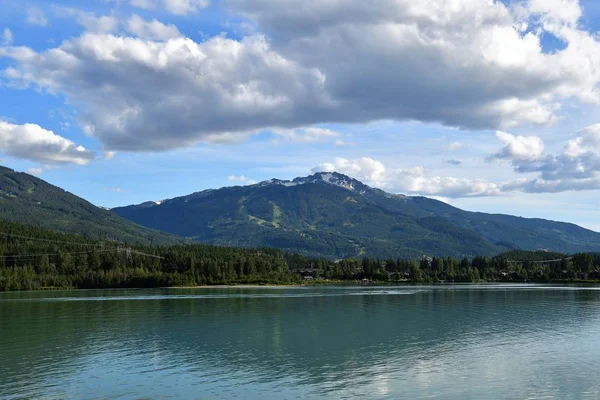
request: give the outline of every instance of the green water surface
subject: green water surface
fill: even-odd
[[[600,289],[563,286],[535,286],[459,285],[451,286],[239,288],[78,291],[0,293],[0,399],[260,399],[359,398],[523,399],[550,398],[563,399],[600,398]]]

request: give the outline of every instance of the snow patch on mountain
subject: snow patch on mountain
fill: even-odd
[[[323,173],[325,174],[321,174],[321,178],[324,182],[331,183],[332,183],[331,180],[333,177],[334,176],[330,173]]]
[[[361,187],[361,195],[371,188],[345,175],[336,172],[330,173],[320,172],[310,176],[296,178],[292,181],[286,180],[272,179],[258,183],[256,186],[261,187],[276,185],[279,185],[287,187],[292,187],[312,183],[314,184],[323,183],[332,185],[342,187],[348,190],[354,191],[357,187]]]

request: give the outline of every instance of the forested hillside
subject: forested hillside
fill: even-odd
[[[458,257],[492,256],[510,250],[543,250],[567,253],[587,251],[600,251],[600,234],[572,224],[536,219],[464,211],[433,199],[390,194],[338,173],[319,173],[292,181],[270,180],[254,185],[208,190],[158,203],[148,202],[140,205],[117,208],[113,210],[124,218],[151,228],[191,238],[200,242],[224,245],[249,247],[266,246],[306,255],[333,258],[362,257],[392,258],[396,257],[413,258],[424,255],[442,257],[450,256]]]
[[[271,180],[256,185],[209,190],[159,203],[152,202],[110,210],[103,209],[33,176],[0,167],[0,218],[6,220],[84,236],[96,239],[146,245],[163,245],[192,242],[247,248],[267,247],[307,256],[334,259],[357,257],[414,259],[423,256],[470,258],[478,256],[492,256],[510,250],[543,250],[565,253],[600,251],[600,234],[571,224],[535,219],[467,212],[432,199],[394,195],[370,187],[341,174],[319,174],[290,181]]]
[[[595,254],[577,254],[571,257],[548,254],[544,260],[537,254],[520,254],[522,261],[512,258],[515,254],[505,255],[492,258],[484,257],[457,259],[451,257],[439,258],[401,259],[352,258],[334,261],[321,258],[312,258],[268,248],[250,249],[206,245],[142,246],[126,246],[116,242],[91,240],[82,236],[54,232],[41,228],[22,225],[0,220],[0,290],[27,290],[49,288],[104,288],[190,286],[217,284],[261,284],[340,281],[416,282],[457,282],[500,281],[515,282],[532,281],[543,282],[600,279],[600,257]]]
[[[110,211],[96,206],[76,196],[31,175],[17,172],[0,166],[0,218],[5,220],[32,225],[54,230],[80,234],[91,238],[122,241],[131,243],[152,244],[172,244],[185,241],[172,235],[160,232],[136,224],[122,218]]]
[[[268,249],[246,249],[201,245],[178,245],[166,247],[126,246],[118,242],[96,241],[77,235],[62,234],[35,227],[0,221],[0,290],[38,289],[46,287],[77,288],[151,287],[212,284],[217,283],[256,283],[297,281],[299,277],[291,275],[283,254],[276,250]]]

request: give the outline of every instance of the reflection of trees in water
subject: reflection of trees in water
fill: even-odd
[[[463,352],[477,341],[514,339],[526,343],[537,338],[536,332],[548,328],[567,331],[593,320],[598,302],[598,292],[569,290],[432,290],[405,295],[357,295],[289,298],[283,297],[255,298],[242,295],[266,292],[241,289],[226,291],[212,290],[174,293],[214,294],[229,293],[241,297],[202,299],[179,299],[144,301],[96,301],[0,303],[0,319],[3,339],[0,345],[0,387],[17,377],[22,384],[35,384],[60,370],[65,377],[87,367],[94,355],[102,354],[125,360],[134,356],[138,362],[145,360],[148,369],[172,368],[183,371],[220,371],[228,376],[253,376],[264,382],[290,378],[305,384],[339,388],[350,382],[373,379],[392,370],[405,370],[420,363],[430,364],[439,358]],[[267,292],[276,295],[307,293],[284,289]],[[332,293],[327,289],[315,289],[320,294]],[[134,291],[133,295],[158,292]]]

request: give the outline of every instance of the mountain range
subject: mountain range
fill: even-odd
[[[482,213],[465,211],[433,199],[392,194],[366,185],[345,175],[335,173],[319,173],[289,181],[274,179],[252,185],[206,190],[178,198],[117,208],[111,210],[122,217],[143,226],[205,243],[247,247],[267,246],[307,255],[337,258],[360,256],[409,258],[423,255],[465,257],[496,254],[515,249],[557,251],[567,253],[586,251],[600,251],[600,234],[572,224],[539,219],[529,219],[507,215]]]
[[[305,255],[338,258],[362,256],[412,258],[424,255],[466,257],[493,255],[512,250],[543,250],[570,253],[586,251],[600,251],[600,234],[568,223],[465,211],[433,199],[393,194],[374,188],[339,173],[319,173],[289,181],[274,179],[251,185],[211,189],[172,199],[116,208],[112,210],[104,209],[31,175],[0,167],[0,219],[37,226],[58,231],[81,234],[92,238],[132,243],[161,245],[192,242],[245,247],[271,247]]]

